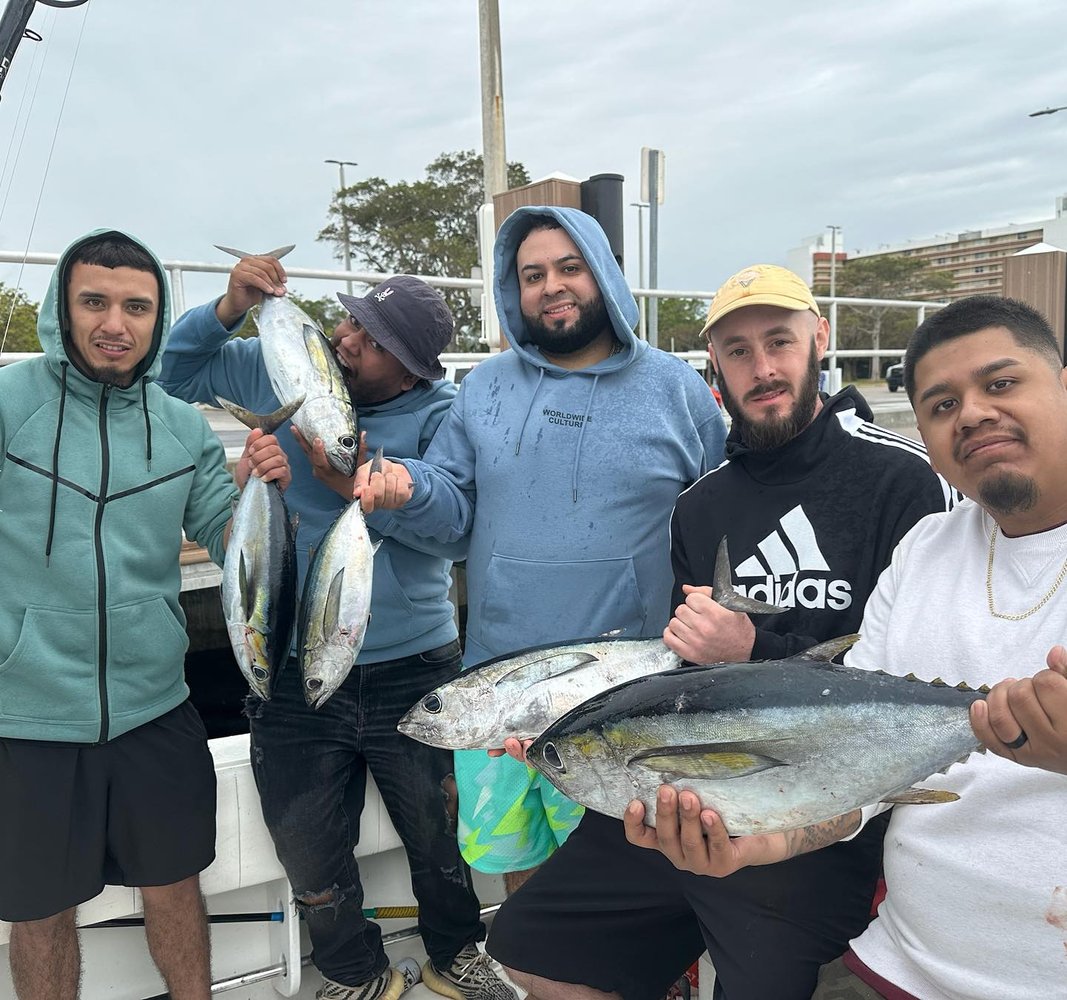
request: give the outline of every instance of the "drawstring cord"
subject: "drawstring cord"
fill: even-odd
[[[521,444],[526,426],[532,412],[537,395],[542,381],[544,377],[544,369],[539,367],[539,376],[538,381],[530,398],[529,406],[520,429],[519,435],[516,443],[515,456],[520,453]]]
[[[67,377],[69,366],[69,362],[63,361],[61,365],[62,372],[61,383],[61,392],[52,464],[52,480],[49,523],[46,545],[46,569],[50,564],[50,556],[54,534],[57,501],[58,479],[58,461],[59,457],[67,388]]]
[[[152,456],[152,441],[151,426],[147,401],[147,392],[148,376],[144,376],[141,381],[141,395],[146,431],[146,453],[147,457],[146,464],[148,471],[151,471]]]

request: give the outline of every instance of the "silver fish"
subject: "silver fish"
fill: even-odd
[[[305,582],[300,615],[298,645],[305,700],[310,707],[320,708],[346,679],[361,649],[370,616],[374,554],[381,543],[371,543],[360,503],[356,501],[349,504],[328,530],[312,559]],[[380,466],[381,450],[373,461]]]
[[[297,570],[295,546],[296,520],[291,518],[278,485],[250,476],[235,507],[222,573],[221,595],[228,636],[235,659],[251,690],[264,700],[269,699],[277,677],[288,657],[296,615]],[[219,402],[245,425],[271,433],[296,412],[302,401],[297,399],[266,416],[258,416],[220,397]]]
[[[528,749],[527,760],[564,794],[597,811],[621,818],[630,800],[640,799],[646,806],[646,823],[653,826],[657,789],[662,783],[693,791],[705,807],[716,809],[731,835],[767,833],[807,826],[880,801],[918,803],[952,801],[954,793],[910,787],[981,748],[969,725],[969,707],[984,691],[840,666],[829,661],[859,637],[850,635],[782,660],[686,668],[626,683],[591,699],[551,725]]]
[[[399,720],[398,731],[430,746],[452,749],[501,748],[506,737],[528,739],[538,735],[553,721],[598,692],[631,679],[680,667],[682,660],[658,638],[624,639],[605,636],[568,643],[530,649],[498,657],[473,667],[423,697]],[[716,601],[731,610],[770,615],[785,610],[741,595],[731,585],[726,538],[721,541],[716,564],[714,593]]]
[[[352,476],[356,466],[359,438],[357,420],[345,380],[327,339],[318,325],[287,296],[266,295],[255,316],[264,364],[274,392],[283,404],[303,396],[304,402],[292,420],[309,444],[320,438],[331,466],[343,475]],[[280,258],[294,248],[290,246],[270,251],[265,255]],[[243,258],[250,255],[235,249],[218,246],[221,251]]]

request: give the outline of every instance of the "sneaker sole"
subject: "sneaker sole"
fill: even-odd
[[[430,990],[439,995],[451,998],[451,1000],[466,1000],[465,995],[453,984],[439,974],[429,960],[422,966],[422,981]]]

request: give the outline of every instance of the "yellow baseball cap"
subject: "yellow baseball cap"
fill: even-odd
[[[803,280],[793,272],[780,266],[768,264],[757,264],[745,268],[730,277],[718,290],[711,301],[705,325],[701,331],[701,335],[707,335],[711,327],[721,318],[739,308],[754,305],[768,305],[796,311],[811,311],[819,318],[821,313],[811,291]]]

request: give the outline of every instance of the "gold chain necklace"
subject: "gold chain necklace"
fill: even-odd
[[[986,587],[989,613],[995,618],[1013,621],[1023,620],[1033,615],[1039,610],[1051,599],[1067,576],[1067,560],[1066,558],[1053,584],[1037,604],[1025,612],[1017,614],[1001,613],[996,610],[993,596],[992,575],[997,535],[999,530],[999,525],[994,522],[991,534],[987,566]]]

